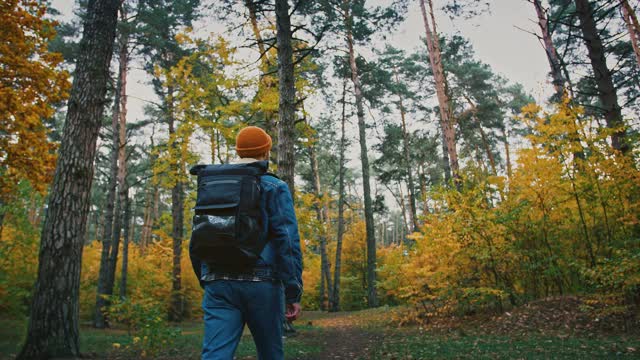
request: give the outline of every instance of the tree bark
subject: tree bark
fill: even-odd
[[[436,86],[436,92],[438,100],[442,131],[444,140],[447,149],[448,161],[456,187],[459,188],[460,184],[458,157],[456,146],[455,131],[455,122],[451,114],[449,100],[446,88],[446,80],[441,59],[441,52],[434,14],[432,1],[429,0],[429,4],[431,23],[430,25],[426,9],[425,0],[420,0],[420,4],[426,33],[426,44],[428,49],[430,62]]]
[[[627,0],[622,0],[621,3],[622,11],[622,15],[625,22],[628,28],[630,39],[635,55],[639,67],[640,65],[640,24],[638,20],[634,10],[629,4]]]
[[[345,130],[346,114],[346,93],[347,79],[345,78],[343,82],[342,103],[341,130],[339,162],[338,206],[337,233],[334,275],[332,297],[330,307],[330,311],[335,312],[339,311],[340,307],[340,297],[339,299],[340,287],[341,257],[343,236],[344,234],[344,199],[345,185],[344,187],[345,163],[346,134]]]
[[[143,221],[142,228],[140,234],[140,245],[141,253],[144,254],[146,248],[150,240],[151,232],[152,203],[152,193],[150,189],[147,189],[147,193],[145,199],[145,205],[143,213]]]
[[[254,0],[245,0],[245,5],[249,12],[249,18],[256,42],[260,53],[261,59],[261,65],[266,68],[268,65],[268,55],[266,50],[264,44],[260,31],[258,24],[257,17],[257,12],[256,5]]]
[[[107,324],[103,308],[109,303],[105,298],[108,294],[109,260],[111,252],[112,235],[114,219],[114,210],[116,199],[118,164],[119,134],[119,113],[121,90],[122,86],[119,75],[117,82],[115,93],[112,121],[112,130],[113,136],[111,157],[110,176],[107,188],[107,196],[104,219],[101,257],[97,288],[96,303],[94,313],[94,327],[99,328],[105,328]]]
[[[294,152],[295,130],[295,86],[291,27],[288,0],[276,0],[275,3],[277,37],[277,43],[279,87],[279,106],[278,139],[277,157],[278,161],[278,172],[281,178],[289,187],[292,196],[295,200],[294,176],[295,162]]]
[[[424,168],[424,163],[419,164],[419,170],[418,174],[419,178],[421,194],[421,201],[423,205],[423,209],[422,210],[424,214],[428,213],[429,211],[428,204],[427,191],[426,180],[426,176]]]
[[[356,62],[353,36],[352,32],[353,20],[351,16],[349,0],[345,0],[344,19],[346,31],[346,38],[349,51],[349,62],[351,73],[351,79],[354,85],[356,108],[358,121],[359,139],[360,144],[363,184],[363,189],[367,245],[367,269],[366,273],[367,285],[367,302],[369,307],[377,307],[376,280],[376,245],[372,202],[371,195],[369,169],[368,150],[366,140],[366,126],[364,117],[363,96]]]
[[[547,57],[551,70],[552,82],[555,92],[554,101],[561,101],[565,90],[565,80],[562,74],[562,69],[555,44],[554,46],[548,24],[548,17],[546,11],[543,7],[540,0],[533,0],[534,7],[535,7],[538,19],[538,24],[541,30],[542,35],[542,39]]]
[[[271,80],[270,70],[272,61],[269,57],[268,51],[265,48],[263,39],[258,25],[256,4],[254,0],[245,0],[245,5],[249,12],[249,18],[256,42],[260,53],[261,75],[258,92],[266,91],[264,90],[274,88],[275,82]],[[265,125],[267,133],[271,134],[274,133],[273,122],[274,114],[270,112],[265,112]],[[277,158],[277,152],[276,155],[276,160]]]
[[[602,110],[608,127],[615,130],[611,137],[612,147],[624,154],[629,151],[629,146],[626,141],[626,131],[622,128],[624,124],[613,81],[612,74],[607,65],[606,58],[605,49],[594,19],[593,8],[588,0],[575,0],[576,8],[576,12],[580,21],[580,26],[588,53],[598,91],[598,95],[602,106]]]
[[[321,185],[317,158],[315,150],[315,145],[311,145],[309,149],[311,166],[314,180],[313,185],[316,198],[318,202],[315,207],[317,219],[319,222],[322,228],[319,235],[321,262],[321,269],[320,300],[320,309],[325,311],[325,284],[326,282],[327,298],[332,300],[333,285],[332,287],[330,271],[331,266],[329,262],[326,248],[327,244],[327,229],[329,220],[327,212],[325,210],[325,206],[319,203],[323,201],[322,196]]]
[[[442,163],[445,181],[448,185],[452,178],[451,169],[449,158],[449,153],[447,144],[444,133],[444,129],[442,129],[442,123],[441,121],[440,133],[441,131],[442,143]]]
[[[132,218],[131,213],[131,200],[127,195],[126,202],[125,200],[123,239],[122,265],[121,272],[120,293],[120,297],[123,301],[126,297],[127,291],[127,287],[128,259],[130,236],[129,230]],[[127,187],[127,194],[128,196],[128,185]]]
[[[149,191],[145,209],[145,216],[141,233],[140,241],[141,249],[141,253],[144,254],[147,246],[151,243],[152,237],[153,224],[159,215],[159,205],[160,201],[159,194],[159,187],[154,177],[150,182],[152,187]],[[150,148],[155,149],[154,134],[150,137],[151,144]],[[156,159],[156,156],[150,154],[150,162],[152,167]]]
[[[120,56],[120,69],[121,89],[119,119],[118,136],[119,134],[118,161],[118,200],[116,203],[116,208],[112,236],[112,246],[109,262],[109,274],[107,288],[107,294],[112,295],[115,282],[119,249],[120,242],[124,218],[124,214],[128,196],[128,188],[126,182],[127,167],[126,164],[126,141],[127,95],[126,91],[127,83],[128,61],[128,36],[124,32],[121,36],[119,58]],[[121,17],[125,20],[126,14],[121,11]]]
[[[113,142],[113,148],[111,162],[109,187],[107,201],[107,207],[105,218],[103,246],[102,250],[94,319],[94,327],[101,328],[108,326],[108,322],[102,309],[110,304],[106,297],[113,294],[113,290],[119,245],[122,211],[121,206],[123,186],[123,180],[126,175],[125,155],[124,150],[126,143],[125,135],[126,131],[127,102],[126,85],[128,66],[128,34],[123,32],[119,36],[119,67],[112,120]],[[118,190],[118,200],[115,199],[116,186]],[[121,11],[121,15],[124,19],[126,15]],[[114,202],[116,205],[114,211]]]
[[[493,175],[497,176],[497,170],[495,158],[491,150],[486,134],[483,129],[480,121],[477,115],[477,107],[475,103],[468,96],[464,95],[465,99],[471,107],[471,116],[473,120],[477,126],[480,134],[484,150],[490,163],[491,169]]]
[[[55,357],[80,357],[78,324],[80,273],[85,230],[89,206],[97,139],[104,108],[106,91],[117,23],[118,0],[91,0],[88,4],[83,36],[80,45],[57,164],[41,236],[38,274],[32,300],[26,341],[17,359],[35,359]]]
[[[173,97],[173,89],[170,87],[167,92],[167,113],[169,124],[169,131],[171,142],[171,147],[172,157],[176,164],[173,164],[172,175],[175,179],[175,184],[171,189],[172,205],[171,209],[172,217],[173,260],[172,273],[172,285],[171,302],[168,317],[170,321],[178,322],[181,321],[184,313],[184,301],[181,286],[181,267],[182,239],[184,231],[184,223],[183,216],[184,212],[183,187],[181,170],[183,166],[179,153],[178,141],[176,138]]]
[[[407,216],[407,206],[405,203],[405,197],[402,190],[402,184],[400,181],[396,181],[396,186],[398,190],[398,199],[400,207],[401,207],[403,224],[403,232],[408,233],[411,219],[410,220]]]
[[[510,149],[508,137],[508,133],[506,127],[502,127],[503,137],[503,141],[505,148],[506,165],[507,169],[507,179],[511,179],[512,172],[512,168],[510,154]]]
[[[408,183],[409,203],[409,207],[412,227],[411,231],[414,232],[419,229],[417,218],[416,204],[415,191],[410,158],[409,151],[409,136],[406,124],[406,115],[404,107],[402,94],[398,93],[399,101],[399,108],[401,117],[403,140],[403,152]],[[396,83],[399,83],[398,75],[394,68]]]

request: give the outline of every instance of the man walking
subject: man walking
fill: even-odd
[[[259,359],[283,359],[283,317],[292,322],[301,314],[300,299],[302,292],[302,264],[298,228],[291,195],[286,183],[267,172],[269,155],[272,144],[271,137],[261,128],[250,126],[242,129],[236,139],[236,151],[240,159],[234,164],[195,166],[190,172],[198,175],[198,193],[190,251],[193,267],[205,291],[202,305],[204,312],[205,329],[202,353],[202,359],[232,360],[239,343],[245,324],[250,328],[257,350]],[[282,307],[286,303],[286,313]]]

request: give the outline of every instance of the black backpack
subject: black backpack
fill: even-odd
[[[266,236],[261,236],[264,222],[262,218],[260,205],[262,190],[260,184],[260,178],[267,173],[268,161],[259,161],[254,163],[240,164],[202,165],[195,166],[189,171],[193,175],[197,175],[197,194],[190,246],[192,256],[205,262],[211,266],[222,268],[244,268],[255,264],[266,243]]]

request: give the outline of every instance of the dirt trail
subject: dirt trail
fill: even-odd
[[[296,359],[329,360],[341,359],[348,360],[361,359],[359,360],[369,359],[371,352],[377,343],[383,339],[383,333],[380,331],[372,331],[365,329],[359,321],[350,317],[346,313],[328,314],[324,313],[310,323],[320,328],[320,330],[311,332],[303,331],[299,332],[298,339],[303,340],[308,343],[320,346],[323,350],[318,354],[295,357]]]
[[[371,350],[375,344],[380,340],[381,336],[355,328],[335,328],[333,329],[328,329],[319,334],[321,344],[324,349],[323,353],[312,356],[299,357],[298,359],[328,360],[343,359],[347,360],[358,359],[369,359]]]

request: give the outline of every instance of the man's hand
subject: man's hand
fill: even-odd
[[[285,316],[288,321],[294,321],[300,316],[301,312],[301,307],[300,303],[295,303],[291,304],[286,304],[286,309]]]

